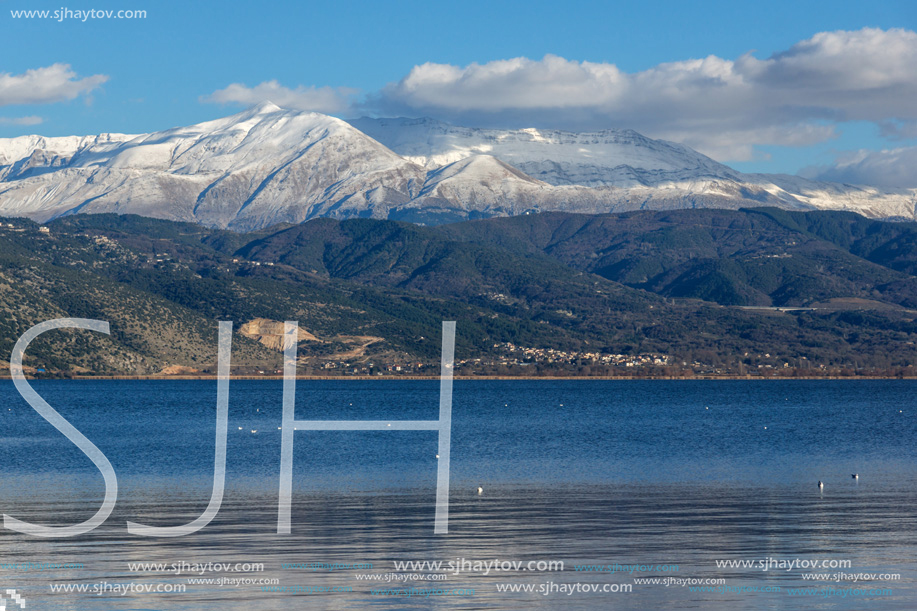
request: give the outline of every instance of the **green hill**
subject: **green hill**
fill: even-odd
[[[459,373],[606,372],[613,366],[596,355],[666,355],[666,370],[753,371],[793,368],[903,368],[913,364],[917,329],[916,224],[872,221],[850,213],[755,210],[698,210],[595,215],[548,213],[427,227],[392,221],[321,219],[244,234],[134,216],[77,215],[55,220],[44,233],[30,220],[13,219],[0,228],[0,352],[8,355],[13,343],[28,326],[52,318],[68,316],[110,320],[113,334],[108,339],[86,332],[53,332],[29,349],[30,365],[62,370],[151,374],[174,364],[207,372],[214,367],[217,320],[235,321],[234,364],[240,372],[278,368],[281,354],[260,336],[238,332],[248,322],[295,320],[314,337],[299,345],[303,367],[312,371],[436,371],[441,320],[458,320],[457,356],[463,363]]]

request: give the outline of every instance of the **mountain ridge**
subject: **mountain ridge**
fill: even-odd
[[[797,210],[826,209],[854,210],[870,217],[913,219],[917,208],[917,189],[899,190],[816,182],[794,176],[743,174],[679,144],[650,139],[629,129],[577,134],[552,130],[488,130],[456,127],[433,120],[359,119],[349,122],[322,114],[289,110],[266,102],[229,117],[148,134],[47,138],[32,136],[0,140],[0,215],[28,217],[41,222],[76,213],[127,213],[244,231],[260,229],[280,222],[299,223],[315,217],[392,219],[428,224],[547,211],[598,213],[645,209],[726,208],[768,205]]]

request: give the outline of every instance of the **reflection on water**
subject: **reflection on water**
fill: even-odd
[[[76,539],[42,540],[0,530],[0,587],[17,589],[34,609],[276,609],[291,606],[327,609],[814,609],[914,609],[914,559],[917,548],[917,459],[915,421],[907,406],[916,385],[909,382],[456,382],[450,534],[433,536],[436,435],[424,432],[296,433],[292,535],[276,536],[280,385],[267,382],[232,382],[227,494],[218,518],[200,533],[176,539],[148,539],[127,535],[124,521],[173,526],[190,521],[206,508],[212,475],[215,384],[142,382],[48,382],[35,385],[42,395],[107,454],[119,476],[118,508],[102,528]],[[10,386],[3,386],[0,503],[3,513],[29,521],[61,525],[84,520],[95,512],[102,494],[101,478],[92,464],[21,401]],[[299,383],[298,418],[434,418],[438,403],[436,384],[406,382]],[[443,581],[371,582],[356,576],[431,572],[394,570],[393,561],[456,561],[564,561],[564,571],[463,571]],[[188,573],[128,570],[133,563],[264,563],[263,573],[211,572],[190,578],[277,579],[280,587],[353,589],[345,592],[263,592],[260,585],[188,584]],[[185,593],[51,593],[49,584],[185,584]],[[717,561],[768,559],[849,560],[847,569],[718,568]],[[899,573],[900,581],[867,583],[804,581],[803,573],[839,573]],[[387,598],[369,594],[372,588],[474,589],[473,596]],[[724,579],[732,591],[693,591],[685,585],[635,584],[634,580],[652,578]],[[630,584],[632,592],[538,593],[549,584]],[[667,565],[665,572],[577,572],[574,565]],[[289,563],[372,564],[373,569],[283,569]],[[82,569],[15,569],[8,565],[28,563],[83,564]],[[835,596],[789,596],[788,589],[835,587]],[[889,588],[886,596],[839,597],[848,588]],[[501,584],[534,585],[535,592],[500,592]],[[737,592],[741,588],[781,587],[779,592]]]

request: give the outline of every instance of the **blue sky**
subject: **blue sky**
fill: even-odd
[[[0,136],[144,132],[207,120],[232,113],[274,88],[284,100],[273,100],[346,117],[362,114],[428,115],[458,123],[514,127],[529,125],[575,129],[631,127],[655,137],[682,141],[744,171],[793,172],[815,165],[827,168],[864,150],[907,149],[917,144],[917,121],[897,101],[917,77],[906,72],[917,16],[914,2],[772,2],[759,5],[735,2],[567,2],[404,2],[187,2],[136,0],[109,2],[0,0]],[[772,79],[791,79],[821,63],[838,44],[849,45],[852,53],[883,61],[886,48],[904,49],[889,62],[902,62],[883,100],[872,99],[867,109],[852,94],[842,105],[823,101],[826,89],[812,94],[812,100],[800,98],[799,108],[818,106],[818,111],[792,110],[770,118],[772,108],[787,106],[796,91]],[[13,19],[10,10],[62,9],[146,10],[146,19]],[[754,90],[730,93],[721,86],[704,92],[702,83],[725,70],[736,72],[741,79],[772,72],[764,97]],[[861,31],[876,28],[870,36],[845,35],[798,47],[820,33]],[[787,56],[790,60],[770,66],[739,61],[748,52],[757,60]],[[716,59],[699,70],[685,62],[712,56]],[[811,62],[802,67],[792,59],[814,49]],[[14,90],[24,84],[37,92],[26,100]],[[744,94],[762,105],[740,111]],[[630,97],[617,95],[617,83],[632,90]],[[784,98],[767,98],[773,91],[784,91]],[[863,74],[876,71],[873,64],[862,66]],[[583,103],[573,108],[566,94]],[[851,68],[850,81],[860,76]],[[34,70],[32,81],[21,80]]]

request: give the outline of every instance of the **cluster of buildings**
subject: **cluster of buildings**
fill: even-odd
[[[573,364],[585,361],[593,364],[624,367],[665,366],[670,363],[670,356],[655,354],[632,355],[614,354],[606,354],[595,352],[583,352],[559,350],[548,348],[534,348],[517,346],[508,342],[500,344],[494,344],[494,349],[501,349],[509,353],[505,364],[520,364],[527,361],[562,364]]]
[[[374,375],[397,374],[424,374],[429,373],[429,367],[422,363],[388,364],[383,364],[379,365],[372,363],[354,363],[335,361],[328,361],[315,367],[320,370],[337,370],[341,373],[351,375]]]

